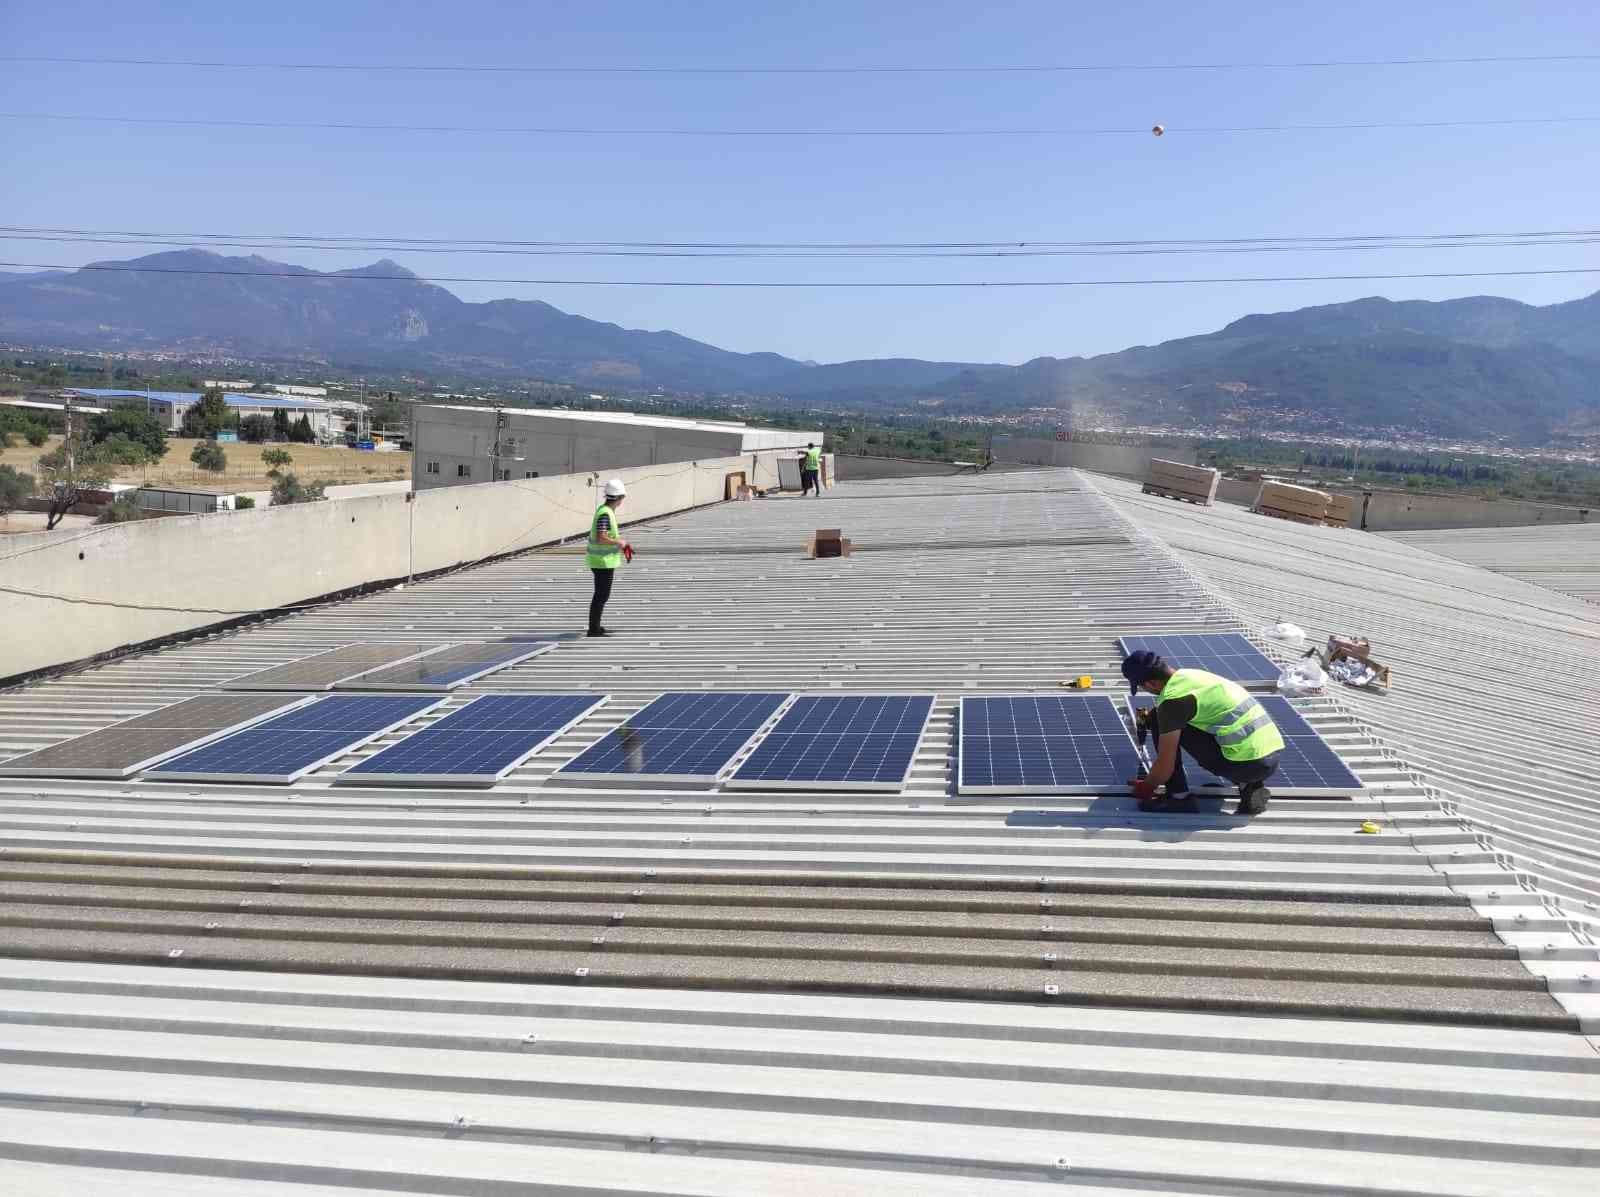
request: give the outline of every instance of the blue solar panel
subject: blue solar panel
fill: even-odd
[[[411,736],[379,752],[340,775],[335,781],[346,784],[492,785],[529,756],[605,701],[604,696],[573,694],[497,695],[478,698]]]
[[[1237,633],[1203,633],[1119,637],[1118,644],[1124,658],[1139,649],[1156,652],[1175,668],[1185,667],[1202,669],[1245,685],[1274,685],[1280,672],[1278,667],[1243,636]]]
[[[764,725],[789,697],[787,693],[705,693],[681,692],[662,695],[558,771],[558,776],[591,780],[617,780],[713,783],[759,728]]]
[[[903,787],[932,707],[932,696],[835,696],[799,698],[729,780],[730,787],[763,788],[826,788],[898,790]]]
[[[1053,695],[962,699],[958,743],[958,793],[1124,794],[1142,766],[1126,725],[1112,698],[1102,695]]]
[[[1285,742],[1277,769],[1265,784],[1273,795],[1294,797],[1347,796],[1363,792],[1363,783],[1311,726],[1286,698],[1275,695],[1260,695],[1257,699],[1273,720]],[[1186,757],[1184,762],[1186,778],[1193,792],[1216,790],[1231,794],[1237,791],[1236,786],[1201,767]],[[1147,708],[1155,704],[1156,697],[1140,693],[1130,700],[1135,708]],[[1154,745],[1152,739],[1146,742],[1146,757],[1153,758]]]
[[[379,736],[444,701],[436,696],[374,696],[330,695],[170,760],[143,773],[152,780],[206,780],[287,783],[351,749]]]

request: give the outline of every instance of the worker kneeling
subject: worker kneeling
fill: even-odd
[[[1195,813],[1198,808],[1189,792],[1182,757],[1185,752],[1200,766],[1241,787],[1236,814],[1257,815],[1266,809],[1271,792],[1263,784],[1275,770],[1285,741],[1261,704],[1239,684],[1203,670],[1188,668],[1173,669],[1155,653],[1141,650],[1126,657],[1121,668],[1134,694],[1142,690],[1157,696],[1157,705],[1147,717],[1154,721],[1158,751],[1147,775],[1131,783],[1142,811],[1169,813]],[[1165,797],[1156,796],[1163,783],[1168,788]]]

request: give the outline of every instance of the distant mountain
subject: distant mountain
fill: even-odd
[[[360,269],[323,273],[258,257],[227,257],[192,249],[68,272],[0,276],[0,338],[97,348],[202,350],[497,377],[531,376],[590,385],[785,397],[816,404],[985,414],[1056,408],[1064,422],[1092,416],[1137,423],[1201,422],[1255,431],[1266,427],[1407,428],[1454,436],[1502,435],[1529,442],[1600,423],[1600,294],[1541,308],[1492,296],[1437,302],[1371,299],[1239,318],[1217,332],[1089,358],[1038,358],[1019,366],[890,358],[817,365],[770,353],[735,353],[667,331],[634,330],[568,313],[540,301],[466,302],[386,259]]]

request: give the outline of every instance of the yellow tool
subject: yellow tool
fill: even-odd
[[[1061,686],[1080,689],[1088,689],[1092,687],[1093,683],[1092,677],[1088,675],[1083,675],[1074,679],[1064,680],[1059,683]]]
[[[1359,832],[1367,834],[1379,834],[1381,830],[1379,823],[1371,821],[1365,821],[1360,825]]]

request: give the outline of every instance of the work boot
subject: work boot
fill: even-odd
[[[1264,812],[1268,805],[1271,796],[1270,792],[1261,781],[1248,784],[1241,789],[1238,804],[1233,813],[1239,815],[1254,816]]]
[[[1143,813],[1160,813],[1191,814],[1198,813],[1198,806],[1195,799],[1186,791],[1145,800],[1138,803],[1138,809]]]
[[[588,630],[587,637],[603,637],[610,634],[607,630],[602,627],[595,627]]]

